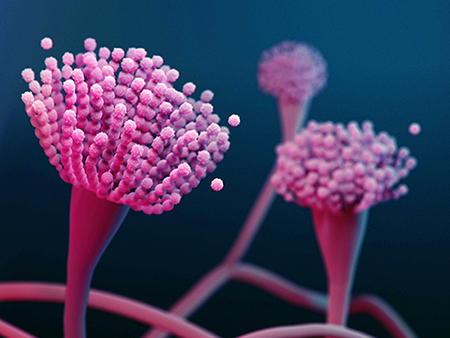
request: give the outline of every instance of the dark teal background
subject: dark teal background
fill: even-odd
[[[374,1],[349,0],[271,1],[44,1],[0,0],[0,281],[28,280],[64,282],[67,244],[70,186],[62,182],[40,147],[19,96],[28,88],[19,75],[23,68],[30,67],[38,73],[46,56],[53,55],[60,59],[65,51],[82,52],[84,38],[96,37],[99,47],[145,47],[150,54],[161,54],[167,63],[181,72],[176,88],[188,81],[195,82],[198,92],[210,88],[216,93],[213,103],[224,123],[231,113],[239,114],[243,123],[231,133],[232,146],[216,173],[208,178],[172,211],[159,216],[131,212],[99,264],[92,286],[167,308],[203,274],[220,261],[233,241],[274,159],[273,149],[280,137],[275,100],[258,92],[255,79],[256,64],[261,51],[285,39],[306,41],[317,47],[328,61],[329,79],[327,87],[311,104],[310,119],[343,121],[372,119],[378,131],[384,130],[397,137],[399,145],[408,145],[420,164],[405,181],[410,187],[410,194],[401,200],[374,207],[371,211],[368,230],[356,276],[354,291],[375,293],[390,302],[404,317],[421,338],[450,338],[450,41],[450,2],[446,0]],[[304,286],[325,291],[326,282],[308,211],[284,202],[278,198],[245,260],[271,269]],[[287,304],[247,285],[229,283],[191,319],[225,338],[269,326],[324,321],[322,316]],[[44,304],[0,304],[0,317],[41,337],[62,337],[62,306]],[[139,337],[145,326],[91,309],[88,313],[88,337]],[[351,317],[350,326],[380,337],[388,336],[373,320],[364,316]],[[224,180],[225,188],[217,194],[209,188],[209,180],[216,176]],[[422,133],[415,138],[407,132],[408,124],[416,121],[422,125]],[[47,53],[38,44],[45,35],[53,38],[54,48]]]

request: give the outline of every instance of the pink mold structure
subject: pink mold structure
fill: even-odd
[[[404,147],[396,152],[394,140],[383,132],[375,136],[370,123],[364,123],[362,132],[354,122],[346,129],[341,125],[310,123],[304,133],[319,134],[311,138],[311,146],[326,142],[329,152],[305,153],[298,154],[295,146],[301,136],[294,136],[306,119],[311,99],[325,87],[327,76],[326,63],[318,51],[304,43],[284,42],[264,52],[258,65],[258,84],[263,92],[273,95],[277,100],[283,145],[278,148],[279,158],[250,211],[237,238],[222,262],[204,276],[166,312],[149,305],[114,294],[88,289],[95,266],[131,207],[153,215],[170,210],[208,173],[212,172],[229,146],[227,128],[218,126],[218,116],[212,113],[212,91],[203,91],[198,102],[191,98],[196,86],[188,82],[179,93],[172,86],[179,72],[163,65],[161,56],[147,57],[143,49],[130,48],[127,53],[117,47],[112,53],[105,47],[95,54],[96,42],[92,39],[85,39],[86,52],[75,57],[69,53],[63,55],[63,69],[58,69],[56,59],[46,58],[46,70],[41,72],[41,84],[34,79],[34,73],[28,69],[21,74],[31,90],[21,96],[40,144],[63,180],[73,185],[71,200],[67,285],[13,282],[0,284],[0,301],[37,301],[65,303],[64,323],[65,337],[76,338],[85,336],[85,306],[119,315],[154,327],[142,337],[148,338],[165,337],[168,333],[187,338],[220,338],[215,334],[183,319],[193,313],[229,280],[251,284],[297,306],[320,312],[327,312],[327,324],[304,324],[261,329],[236,338],[248,338],[329,336],[347,338],[370,338],[365,334],[344,327],[347,314],[370,314],[395,338],[415,338],[415,334],[395,311],[387,303],[375,296],[364,295],[349,299],[353,275],[367,219],[367,208],[378,202],[406,194],[406,187],[393,188],[396,178],[404,177],[416,164]],[[329,296],[300,286],[268,270],[242,261],[266,215],[275,196],[273,185],[289,200],[312,208],[321,248],[326,263],[329,282]],[[0,334],[14,338],[30,338],[34,336],[0,319]],[[320,174],[326,167],[319,159],[335,159],[335,167],[327,167],[332,177],[325,181]],[[359,151],[365,166],[351,167],[349,159]],[[336,140],[348,140],[335,148],[324,133],[331,128]],[[374,158],[379,160],[389,168],[384,174],[373,167]],[[341,237],[349,246],[334,244],[327,230]],[[211,181],[211,188],[217,191],[223,188],[222,180],[217,178]],[[239,126],[240,116],[233,115],[227,120],[230,126]],[[305,159],[306,169],[299,169],[292,156]],[[46,50],[52,47],[51,39],[42,39],[41,46]],[[334,262],[333,254],[343,258],[344,263]],[[363,183],[359,191],[356,195],[357,179]],[[300,189],[297,177],[304,183]],[[372,168],[374,180],[368,176]],[[352,185],[355,193],[351,198]]]
[[[283,140],[285,141],[291,139],[299,128],[303,125],[307,117],[307,112],[311,99],[324,89],[327,81],[327,64],[320,52],[313,47],[305,43],[290,41],[284,41],[263,52],[261,55],[258,66],[257,79],[258,85],[261,91],[275,97],[277,101]]]
[[[22,98],[40,144],[63,180],[72,185],[69,244],[64,320],[65,337],[85,337],[85,314],[92,274],[102,254],[122,223],[129,209],[141,210],[147,214],[159,214],[170,210],[208,174],[213,172],[230,146],[228,128],[218,125],[220,118],[214,112],[211,103],[214,94],[208,90],[203,92],[198,101],[191,97],[197,87],[192,83],[186,83],[180,92],[172,86],[179,76],[178,71],[163,64],[163,59],[159,56],[148,57],[143,48],[130,48],[127,52],[117,47],[113,51],[103,46],[96,55],[96,40],[89,38],[84,41],[86,52],[75,55],[66,52],[62,58],[63,68],[59,68],[56,58],[48,57],[45,61],[46,69],[40,72],[41,84],[36,80],[32,69],[25,69],[22,73],[23,79],[29,83],[30,91],[23,93]],[[43,49],[51,49],[52,39],[46,38],[40,43]],[[215,179],[212,184],[213,190],[220,190],[223,185],[221,180]],[[237,115],[231,119],[234,125],[239,124]]]
[[[311,209],[315,232],[324,263],[328,282],[327,322],[331,324],[346,325],[354,275],[368,220],[368,210],[376,204],[399,198],[408,192],[407,186],[398,182],[407,176],[416,165],[416,159],[411,157],[407,148],[397,148],[395,139],[385,132],[375,133],[371,122],[364,122],[361,129],[356,122],[351,122],[346,126],[330,122],[318,123],[311,121],[305,129],[295,136],[293,140],[284,143],[277,147],[277,168],[271,179],[272,184],[284,200]]]

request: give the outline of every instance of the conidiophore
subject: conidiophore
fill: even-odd
[[[209,173],[213,172],[230,146],[227,127],[219,127],[219,116],[213,113],[213,106],[209,103],[214,95],[208,90],[203,92],[198,101],[190,97],[195,91],[194,83],[186,83],[181,91],[174,90],[172,83],[176,81],[179,75],[178,71],[163,65],[163,59],[159,56],[147,57],[147,52],[141,48],[130,48],[125,55],[124,49],[116,48],[111,52],[105,46],[95,55],[96,43],[95,39],[86,39],[84,45],[86,52],[75,57],[70,53],[65,53],[62,59],[64,66],[59,70],[57,60],[51,56],[45,60],[46,69],[40,72],[41,84],[35,80],[32,69],[25,69],[21,75],[29,85],[30,91],[23,94],[22,98],[40,144],[63,180],[73,185],[71,200],[67,285],[64,320],[65,337],[85,337],[85,313],[89,288],[95,266],[124,219],[130,207],[135,210],[141,210],[148,214],[158,214],[170,210]],[[41,44],[44,49],[51,49],[51,39],[44,39]],[[239,124],[238,117],[232,117],[233,125]],[[220,190],[216,183],[213,188]]]
[[[284,41],[263,52],[261,55],[258,65],[257,79],[260,90],[265,93],[273,96],[277,99],[283,142],[291,139],[306,119],[308,106],[311,99],[319,93],[325,87],[327,80],[327,64],[320,52],[308,44],[290,41]]]
[[[286,142],[277,147],[277,168],[272,177],[271,181],[276,190],[285,200],[311,209],[315,231],[326,270],[328,282],[328,294],[327,323],[345,325],[347,319],[349,302],[356,266],[366,227],[369,208],[378,203],[398,198],[408,192],[407,185],[397,185],[400,179],[404,178],[416,165],[416,160],[410,156],[407,148],[397,149],[396,140],[383,131],[375,135],[371,122],[364,122],[361,130],[356,122],[350,122],[346,127],[341,124],[310,122],[302,132],[295,136],[293,141]]]
[[[257,76],[258,86],[262,92],[274,96],[277,102],[282,141],[291,140],[307,118],[310,101],[325,87],[327,80],[327,64],[320,52],[308,44],[291,41],[284,41],[262,52],[258,63]],[[261,190],[247,218],[235,243],[224,260],[228,264],[232,264],[243,257],[270,207],[275,195],[268,178]]]

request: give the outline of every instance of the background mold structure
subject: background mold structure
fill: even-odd
[[[420,337],[448,337],[450,328],[446,323],[450,280],[448,247],[450,211],[447,207],[449,199],[450,144],[446,141],[450,107],[448,92],[450,84],[448,25],[449,3],[445,1],[410,1],[406,3],[345,1],[333,3],[326,1],[244,2],[163,4],[155,2],[74,2],[67,4],[57,1],[32,4],[6,0],[0,4],[1,68],[0,96],[1,210],[0,277],[1,281],[22,280],[42,280],[64,283],[68,233],[67,220],[70,188],[52,171],[33,134],[21,102],[14,93],[24,92],[23,80],[17,76],[25,66],[40,70],[46,54],[35,41],[49,35],[56,41],[53,55],[63,55],[86,37],[94,36],[106,46],[143,46],[164,56],[168,64],[180,66],[181,82],[192,81],[200,88],[212,88],[216,91],[215,110],[239,114],[246,123],[233,131],[233,142],[240,145],[241,152],[230,151],[216,172],[225,182],[223,192],[211,195],[209,184],[201,185],[177,207],[177,213],[162,213],[150,227],[148,216],[143,213],[130,213],[97,268],[92,287],[121,294],[166,308],[170,307],[196,280],[221,260],[233,241],[275,158],[273,150],[280,139],[276,109],[273,99],[260,95],[255,80],[256,62],[261,51],[283,39],[311,41],[326,56],[331,75],[327,88],[310,107],[310,118],[325,121],[372,120],[376,126],[396,136],[399,144],[408,144],[420,162],[408,184],[411,192],[407,198],[381,205],[371,214],[353,293],[370,291],[388,300],[404,317]],[[322,291],[326,290],[325,277],[308,212],[277,198],[245,260],[266,267],[303,285]],[[264,326],[323,321],[323,315],[301,310],[239,283],[230,283],[211,299],[192,319],[223,336],[235,336]],[[0,317],[40,336],[62,336],[62,326],[48,326],[47,322],[61,323],[62,306],[58,305],[2,303],[0,307]],[[140,335],[147,330],[147,326],[91,310],[88,314],[89,335],[95,337]],[[379,337],[387,337],[386,333],[367,316],[350,317],[349,325]],[[412,138],[404,127],[415,120],[422,125],[421,137]],[[139,28],[129,34],[118,22],[132,22]],[[234,162],[246,168],[236,177]],[[198,200],[208,200],[207,207],[198,204]],[[183,223],[179,224],[179,214],[183,214]],[[146,257],[159,257],[157,262]]]

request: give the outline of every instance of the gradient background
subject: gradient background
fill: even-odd
[[[62,182],[40,148],[19,96],[28,88],[19,75],[23,68],[30,67],[38,73],[46,56],[53,55],[60,59],[64,51],[81,52],[84,38],[96,37],[99,47],[145,47],[150,54],[162,54],[166,63],[180,71],[179,88],[187,81],[194,81],[199,92],[211,88],[216,95],[213,101],[215,111],[224,118],[235,112],[241,116],[242,124],[231,132],[232,146],[218,170],[189,195],[171,212],[158,216],[131,212],[99,264],[93,280],[93,287],[128,296],[166,309],[202,275],[221,260],[235,237],[274,159],[274,148],[280,137],[275,100],[259,93],[255,80],[256,64],[261,51],[285,39],[306,41],[318,48],[329,63],[328,87],[312,103],[310,119],[343,121],[373,119],[377,131],[384,130],[397,137],[399,145],[408,145],[420,163],[405,182],[410,186],[410,194],[401,200],[373,207],[353,291],[375,293],[390,302],[422,338],[450,337],[450,226],[450,146],[449,137],[450,115],[450,2],[446,0],[398,1],[236,1],[45,1],[1,0],[0,5],[0,242],[0,281],[27,280],[65,282],[70,186]],[[278,198],[245,260],[262,265],[302,285],[322,291],[326,291],[326,280],[308,212]],[[225,338],[268,326],[323,321],[323,316],[296,308],[247,285],[229,283],[191,319]],[[62,337],[62,305],[46,304],[0,304],[0,317],[41,337]],[[128,320],[91,310],[88,314],[88,337],[138,337],[147,328]],[[351,317],[349,325],[380,337],[388,336],[373,320],[364,316]],[[215,175],[224,179],[225,187],[220,193],[212,192],[208,183]],[[406,129],[413,120],[421,123],[423,130],[417,138],[410,136]],[[54,48],[47,53],[38,44],[45,35],[53,38]]]

